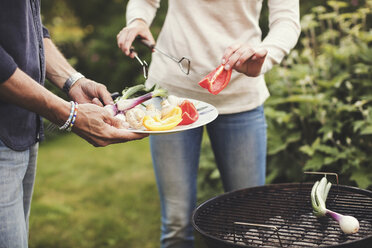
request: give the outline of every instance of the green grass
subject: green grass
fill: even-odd
[[[146,248],[159,247],[160,225],[160,208],[148,143],[148,139],[109,146],[104,148],[95,148],[75,135],[65,135],[42,144],[39,151],[37,175],[30,220],[30,248],[55,247],[77,247],[81,248],[116,247]]]
[[[142,140],[108,146],[103,148],[95,148],[82,139],[75,135],[71,134],[50,139],[42,143],[39,150],[37,174],[30,219],[30,248],[102,248],[106,247],[127,248],[151,248],[160,247],[160,207],[149,147],[148,138]],[[200,236],[196,236],[196,248],[204,248],[205,245]]]

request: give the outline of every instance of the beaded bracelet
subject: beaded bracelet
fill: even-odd
[[[79,103],[75,102],[75,107],[73,117],[69,126],[67,129],[67,131],[71,131],[73,126],[74,126],[75,121],[76,119],[78,108],[78,104]]]
[[[70,114],[68,118],[64,124],[63,126],[59,127],[59,130],[65,130],[70,124],[73,117],[73,116],[75,109],[75,104],[72,100],[70,103],[71,103],[71,107]]]

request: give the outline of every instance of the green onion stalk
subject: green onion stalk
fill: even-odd
[[[329,192],[332,185],[331,183],[327,181],[325,176],[319,181],[315,182],[312,188],[311,195],[311,199],[313,211],[314,215],[319,218],[327,215],[329,216],[338,222],[341,229],[345,234],[353,234],[359,231],[359,224],[358,220],[354,217],[340,214],[330,210],[326,208],[326,200]]]
[[[116,99],[114,104],[109,104],[104,107],[113,117],[120,113],[124,113],[130,109],[135,107],[140,104],[152,98],[156,97],[160,97],[164,98],[168,96],[167,90],[160,88],[157,84],[150,88],[147,88],[143,85],[137,85],[125,89],[122,91],[122,95]]]
[[[164,98],[168,96],[168,92],[164,89],[159,87],[153,87],[149,92],[143,95],[133,98],[128,98],[130,99],[124,98],[120,98],[116,103],[117,110],[121,112],[125,112],[130,109],[152,98],[156,97],[160,97]]]

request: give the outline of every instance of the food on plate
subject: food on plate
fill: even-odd
[[[118,113],[118,114],[114,116],[116,118],[120,120],[123,126],[123,128],[129,128],[130,126],[126,119],[126,116],[122,113]]]
[[[193,103],[188,100],[185,100],[181,103],[180,107],[182,111],[182,121],[178,124],[181,125],[188,125],[193,123],[199,118],[199,114]]]
[[[141,129],[142,127],[142,123],[143,119],[146,115],[146,113],[143,109],[135,107],[136,108],[129,109],[125,114],[126,120],[132,128],[137,129]]]
[[[226,70],[225,71],[223,63],[221,65],[211,72],[199,82],[199,85],[204,88],[208,89],[209,92],[215,95],[219,93],[226,87],[230,80],[231,79],[232,69],[228,70]]]
[[[138,105],[152,98],[157,97],[166,97],[168,94],[166,90],[161,88],[158,88],[158,87],[153,90],[143,95],[133,98],[121,98],[116,102],[117,108],[120,111],[126,111],[133,108]]]
[[[312,204],[313,212],[316,217],[322,217],[328,215],[332,218],[338,222],[341,229],[345,234],[353,234],[359,231],[359,221],[355,217],[351,216],[346,216],[327,209],[325,203],[330,189],[332,185],[331,183],[327,181],[326,176],[325,176],[319,181],[315,182],[312,188],[311,195],[311,200]]]
[[[153,117],[149,115],[146,115],[143,119],[143,125],[147,130],[152,131],[160,131],[169,130],[177,126],[182,120],[182,111],[180,107],[176,106],[168,114],[161,118],[159,114]]]
[[[182,115],[182,111],[180,107],[178,106],[173,106],[173,108],[166,114],[161,116],[161,119],[166,119],[173,116],[177,116],[181,117]]]
[[[199,116],[198,112],[192,102],[173,95],[168,95],[167,91],[155,85],[155,86],[148,90],[144,85],[137,85],[132,87],[124,89],[121,96],[115,99],[115,104],[111,105],[106,105],[104,108],[113,116],[121,120],[125,128],[130,128],[138,130],[159,131],[169,130],[179,125],[187,125],[191,124],[197,120]],[[160,108],[157,108],[153,103],[145,102],[148,100],[157,97],[161,98]]]
[[[150,103],[151,104],[147,104],[146,107],[146,111],[147,115],[148,115],[152,117],[158,116],[162,114],[161,113],[160,110],[156,108],[154,104]]]
[[[168,100],[169,99],[163,99],[161,103],[161,116],[163,117],[167,115],[174,107],[175,106],[176,106],[178,105],[170,104]]]
[[[178,106],[182,104],[183,100],[182,98],[172,95],[169,95],[166,99],[170,105]]]
[[[154,90],[154,88],[147,90],[146,89],[145,85],[141,84],[140,85],[136,85],[128,88],[125,88],[122,92],[122,97],[121,95],[120,100],[125,99],[127,99],[134,96],[140,92],[146,92],[146,93],[150,91]]]

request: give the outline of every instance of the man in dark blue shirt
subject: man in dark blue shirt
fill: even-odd
[[[73,69],[51,41],[48,31],[42,26],[40,15],[40,0],[0,0],[0,247],[11,248],[20,247],[24,248],[28,246],[28,220],[34,181],[38,143],[43,137],[41,115],[60,127],[60,129],[71,130],[95,146],[102,146],[142,138],[147,136],[133,133],[121,128],[121,122],[112,116],[102,107],[102,103],[107,104],[112,103],[112,99],[105,86],[88,79]],[[43,87],[45,77],[68,94],[72,101],[68,102],[55,95]]]

